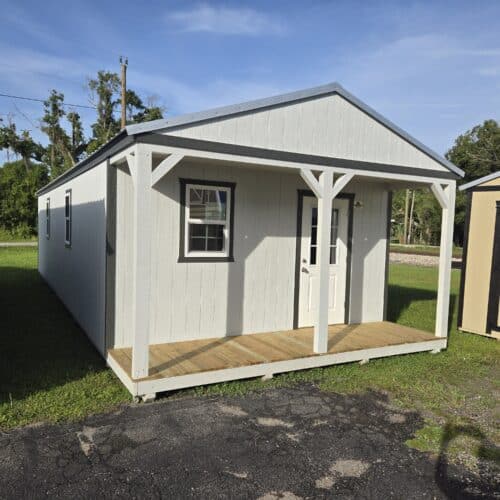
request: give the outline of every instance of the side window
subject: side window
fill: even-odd
[[[64,214],[65,226],[65,246],[71,246],[72,238],[72,208],[71,203],[72,195],[71,190],[67,190],[65,194],[65,210]]]
[[[46,238],[49,239],[50,237],[50,198],[46,198],[45,217],[45,223],[46,227],[45,228]]]

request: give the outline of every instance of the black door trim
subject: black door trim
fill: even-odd
[[[498,325],[499,304],[500,298],[500,199],[496,203],[496,213],[493,248],[490,283],[488,304],[486,332],[490,333],[494,330],[500,330],[500,325]]]
[[[299,308],[300,276],[300,259],[302,228],[302,222],[303,200],[305,196],[311,197],[315,196],[313,192],[309,190],[299,189],[298,192],[297,217],[296,250],[295,269],[294,288],[293,329],[298,329]],[[349,200],[348,218],[346,272],[346,281],[345,304],[344,323],[349,323],[350,301],[351,265],[352,244],[353,236],[353,221],[354,193],[341,193],[335,198],[345,199]]]

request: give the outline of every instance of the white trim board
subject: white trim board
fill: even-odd
[[[141,396],[149,394],[223,382],[258,377],[287,372],[346,363],[361,361],[398,355],[422,352],[430,352],[445,349],[447,345],[447,338],[437,338],[434,340],[358,350],[341,353],[319,355],[289,360],[218,370],[208,371],[186,375],[166,378],[149,380],[145,379],[133,381],[110,355],[108,355],[108,363],[133,396]],[[124,375],[128,380],[123,380]]]

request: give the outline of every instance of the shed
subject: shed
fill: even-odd
[[[467,205],[462,269],[459,304],[458,325],[460,330],[489,336],[500,340],[500,309],[499,305],[500,295],[500,172],[496,172],[463,185],[459,188],[467,193]]]
[[[451,257],[456,181],[464,172],[390,122],[336,83],[264,99],[126,127],[106,145],[39,191],[39,270],[134,397],[173,389],[407,353],[445,349],[447,342]],[[386,321],[388,256],[392,189],[430,187],[442,207],[442,230],[435,335]]]

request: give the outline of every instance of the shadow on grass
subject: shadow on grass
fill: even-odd
[[[36,269],[17,267],[0,267],[0,307],[1,311],[0,326],[0,402],[21,400],[33,393],[49,389],[106,369],[105,362],[73,319],[58,298],[44,282]]]
[[[436,464],[435,475],[435,480],[440,489],[448,498],[470,500],[480,498],[485,498],[484,493],[494,495],[496,490],[494,485],[490,481],[481,479],[484,484],[478,484],[471,488],[469,484],[455,474],[450,473],[450,467],[447,460],[448,452],[454,441],[462,437],[473,438],[478,444],[476,455],[483,462],[488,462],[496,468],[500,465],[500,448],[488,440],[481,430],[472,425],[458,425],[447,423],[442,436],[439,456]]]
[[[410,287],[391,284],[389,286],[388,296],[387,319],[392,322],[397,322],[415,301],[426,301],[433,302],[435,307],[437,296],[436,291],[428,290],[420,288]],[[454,320],[453,313],[455,307],[457,296],[451,293],[450,298],[448,326],[449,331]],[[435,309],[432,319],[434,322],[435,314]],[[429,317],[424,319],[428,321]]]

